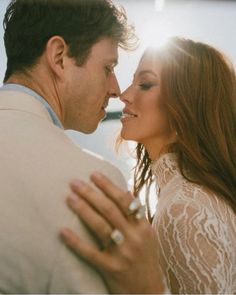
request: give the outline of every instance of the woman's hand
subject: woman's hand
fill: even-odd
[[[162,273],[159,268],[158,257],[157,237],[153,229],[144,216],[141,205],[133,197],[130,192],[125,192],[112,183],[109,179],[99,173],[95,173],[90,177],[94,184],[99,188],[99,192],[86,183],[79,181],[75,181],[71,184],[72,192],[67,201],[70,207],[93,232],[100,242],[100,247],[92,245],[80,239],[79,236],[68,229],[64,229],[61,233],[61,236],[66,245],[70,247],[76,254],[82,257],[92,264],[102,273],[110,291],[114,293],[163,293],[164,289]]]

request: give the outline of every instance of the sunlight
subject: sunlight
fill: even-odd
[[[174,30],[173,32],[172,24],[169,22],[164,21],[160,22],[160,21],[153,20],[145,24],[140,34],[140,43],[141,47],[145,48],[150,46],[154,47],[158,47],[164,45],[168,38],[174,35]]]
[[[155,0],[155,9],[158,11],[164,10],[163,9],[165,3],[165,0]]]

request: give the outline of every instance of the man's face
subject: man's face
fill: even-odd
[[[85,63],[81,66],[76,65],[74,58],[68,58],[63,87],[61,88],[62,92],[58,95],[62,97],[62,104],[64,119],[63,121],[65,129],[73,129],[85,133],[92,133],[97,127],[99,123],[104,117],[106,113],[104,108],[107,106],[109,98],[119,96],[120,92],[119,86],[115,75],[113,69],[117,62],[118,56],[118,43],[110,38],[104,38],[92,46],[90,54]]]

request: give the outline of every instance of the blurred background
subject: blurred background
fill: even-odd
[[[144,48],[149,45],[158,45],[165,41],[169,36],[176,35],[194,39],[194,40],[206,42],[225,52],[235,64],[236,62],[236,1],[224,0],[138,0],[114,0],[114,2],[123,6],[126,10],[131,23],[136,27],[136,31],[140,40],[140,47],[134,52],[126,53],[120,50],[120,56],[119,63],[115,71],[120,84],[121,91],[123,90],[131,83],[133,74]],[[84,135],[71,130],[66,132],[72,139],[83,147],[100,154],[111,161],[121,169],[128,181],[130,179],[131,169],[134,163],[126,149],[123,148],[119,156],[114,151],[114,147],[115,137],[121,126],[118,116],[123,107],[122,103],[117,99],[111,99],[108,108],[108,115],[106,120],[102,122],[96,132],[90,135]],[[4,74],[6,65],[6,59],[3,41],[3,29],[1,24],[0,29],[0,84],[1,86]],[[0,0],[0,17],[1,23],[9,0]],[[130,142],[128,145],[131,150],[134,146],[134,144]]]

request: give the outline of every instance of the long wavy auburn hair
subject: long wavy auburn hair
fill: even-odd
[[[190,40],[175,37],[170,39],[168,43],[162,48],[150,48],[143,54],[151,54],[152,58],[161,66],[160,88],[162,101],[168,115],[170,125],[177,134],[176,142],[168,146],[168,152],[176,152],[180,170],[184,178],[191,182],[202,185],[226,200],[236,213],[236,76],[232,65],[224,55],[214,48],[208,45]],[[152,178],[152,173],[150,167],[151,161],[145,148],[142,144],[138,143],[136,149],[137,162],[134,173],[134,192],[136,196],[144,185],[150,185]]]

